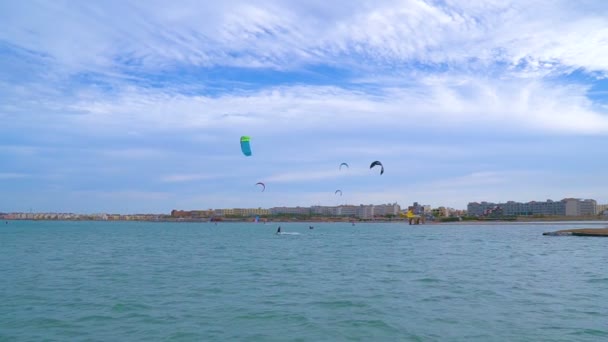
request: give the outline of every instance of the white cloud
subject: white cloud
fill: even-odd
[[[189,129],[209,129],[202,134],[223,128],[277,131],[292,127],[295,121],[300,128],[308,127],[322,130],[355,127],[399,127],[403,128],[432,127],[498,127],[502,130],[584,134],[604,134],[608,132],[608,116],[596,111],[592,103],[586,96],[588,87],[556,85],[536,80],[516,79],[491,80],[469,76],[427,76],[418,80],[418,84],[407,87],[382,89],[379,94],[369,94],[361,91],[322,86],[308,86],[276,87],[237,95],[229,94],[216,97],[177,95],[132,88],[126,90],[118,96],[100,96],[95,100],[83,99],[67,107],[88,114],[69,118],[79,124],[101,129],[106,125],[144,129],[180,130]],[[340,123],[329,127],[328,122]]]
[[[484,2],[456,1],[388,0],[373,2],[357,1],[303,4],[298,2],[266,1],[257,2],[235,1],[214,4],[184,1],[140,4],[136,2],[77,3],[66,6],[60,3],[4,3],[0,17],[5,25],[0,38],[10,43],[54,57],[59,64],[67,68],[100,71],[114,73],[124,68],[164,69],[177,64],[197,66],[228,65],[232,66],[290,68],[306,63],[330,62],[340,56],[339,63],[350,63],[364,69],[369,63],[397,66],[404,61],[417,61],[433,63],[469,63],[474,59],[482,65],[505,61],[516,66],[523,62],[531,74],[543,69],[552,71],[568,68],[607,71],[608,67],[608,26],[605,20],[608,8],[604,3],[574,5],[568,1],[500,1]]]

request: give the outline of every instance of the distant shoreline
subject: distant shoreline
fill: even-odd
[[[3,218],[2,220],[7,222],[30,221],[84,222],[147,222],[170,223],[207,223],[211,224],[222,223],[249,223],[261,225],[283,223],[340,223],[351,224],[382,223],[409,224],[408,219],[382,219],[368,220],[350,219],[352,220],[326,218],[322,219],[291,219],[279,218],[256,222],[252,218],[237,219],[233,218],[220,220],[198,219],[180,219],[170,218],[148,219],[141,219],[109,220],[85,218],[81,219],[27,219]],[[460,221],[446,221],[436,220],[418,224],[412,224],[412,226],[437,225],[514,225],[530,224],[541,225],[545,224],[562,225],[575,224],[579,222],[588,224],[599,225],[608,225],[608,218],[570,217],[568,218],[561,217],[557,218],[525,218],[513,220],[487,219],[474,220],[468,219]]]

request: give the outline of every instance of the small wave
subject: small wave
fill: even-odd
[[[235,317],[237,320],[270,320],[282,318],[284,319],[284,314],[283,316],[280,312],[276,312],[272,311],[274,312],[254,313],[248,313],[240,315]]]
[[[117,303],[119,304],[115,304],[112,308],[112,311],[117,312],[121,312],[134,311],[147,309],[150,308],[146,305],[140,304],[131,304]]]
[[[608,285],[608,278],[593,278],[595,279],[590,279],[586,281],[589,283],[607,283]]]
[[[366,303],[362,302],[356,302],[348,300],[337,300],[333,301],[317,301],[310,304],[319,305],[326,308],[364,308],[369,306]]]
[[[188,340],[186,341],[195,340],[203,340],[201,335],[197,333],[191,332],[177,332],[169,336],[169,340]]]
[[[296,232],[280,232],[276,234],[280,235],[300,235],[300,233]]]
[[[454,298],[454,297],[447,295],[437,295],[435,296],[434,296],[423,298],[419,301],[424,302],[441,302],[451,300],[455,299]]]
[[[37,318],[30,321],[32,325],[32,326],[36,326],[42,328],[50,329],[51,328],[67,328],[72,327],[72,324],[64,320],[62,320],[51,318]]]
[[[578,335],[576,336],[584,335],[588,335],[598,337],[608,337],[608,331],[595,329],[581,329],[569,335]]]
[[[430,278],[426,277],[428,278],[422,278],[416,279],[417,282],[430,283],[438,283],[442,281],[436,278]]]
[[[349,320],[349,321],[353,326],[358,327],[375,328],[394,329],[393,327],[383,320],[379,320],[378,319],[374,320]]]
[[[90,316],[85,316],[77,319],[76,321],[80,323],[83,322],[95,322],[110,321],[115,319],[109,316],[99,315],[88,315]]]

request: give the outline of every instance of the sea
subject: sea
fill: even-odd
[[[0,341],[595,341],[608,340],[608,238],[542,236],[543,232],[569,228],[605,227],[608,223],[589,222],[530,224],[458,224],[356,223],[215,223],[7,221],[0,224]],[[275,234],[279,225],[285,234]]]

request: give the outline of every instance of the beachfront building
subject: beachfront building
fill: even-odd
[[[372,219],[375,217],[398,216],[401,210],[400,204],[395,203],[390,204],[372,205],[361,205],[357,206],[353,205],[327,206],[314,206],[309,208],[297,207],[279,207],[271,209],[271,214],[276,215],[284,214],[303,215],[330,216],[343,217],[350,217],[362,219]]]
[[[204,211],[193,211],[190,213],[200,212],[200,215],[196,216],[193,215],[193,217],[211,217],[215,216],[224,217],[248,217],[253,216],[270,215],[270,209],[254,208],[228,208],[226,209],[219,209]]]
[[[268,209],[256,208],[234,208],[236,209],[232,209],[234,217],[235,216],[244,217],[257,216],[261,216],[270,215],[270,210]]]
[[[496,204],[491,202],[481,201],[483,202],[472,202],[468,203],[467,207],[467,211],[470,216],[481,216],[485,214],[483,213],[488,211],[487,210],[495,206],[496,206]]]
[[[599,214],[603,214],[608,215],[608,204],[598,204],[596,207],[596,213]]]
[[[389,204],[391,203],[387,204],[377,205],[373,206],[373,215],[376,216],[398,216],[401,210],[401,208],[399,204],[395,203]]]
[[[336,216],[357,217],[359,216],[359,209],[357,206],[351,205],[342,205],[337,207]]]
[[[311,214],[317,216],[337,216],[338,208],[339,207],[331,206],[314,206],[310,208]]]
[[[358,209],[357,210],[357,216],[358,218],[367,220],[368,219],[373,219],[374,215],[374,206],[370,205],[360,205]]]
[[[215,209],[214,212],[214,216],[218,216],[222,217],[233,216],[235,215],[234,209]]]
[[[193,217],[197,217],[206,218],[211,217],[215,215],[215,211],[212,209],[209,209],[205,210],[192,210],[191,213]]]
[[[214,217],[212,216],[221,217],[248,217],[257,216],[270,215],[270,209],[254,208],[228,208],[226,209],[217,209],[204,212],[209,216],[206,217]]]
[[[339,206],[315,206],[311,207],[311,211],[313,215],[324,216],[336,216],[355,217],[360,217],[361,207],[364,206],[344,205]]]
[[[417,202],[414,202],[413,205],[408,207],[408,211],[411,211],[413,214],[418,215],[423,215],[427,213],[430,213],[431,211],[432,210],[430,205],[421,205]]]
[[[518,216],[534,215],[553,216],[585,216],[596,215],[597,211],[597,204],[595,200],[589,199],[584,199],[569,198],[557,201],[548,200],[544,202],[533,201],[525,203],[510,201],[505,203],[481,202],[472,202],[468,204],[467,209],[469,215],[474,216],[484,216],[490,213],[501,212],[501,214],[509,216],[513,215]]]
[[[562,200],[566,202],[566,216],[592,216],[597,214],[597,202],[591,199],[583,200],[572,198]]]
[[[450,213],[449,208],[441,206],[437,208],[436,208],[433,213],[435,217],[450,217]]]
[[[342,205],[337,207],[335,212],[335,216],[355,217],[361,219],[367,220],[368,219],[372,219],[375,217],[398,216],[400,212],[401,208],[396,202],[392,204],[370,205],[361,205],[357,206],[351,205]]]
[[[311,214],[311,208],[309,207],[301,207],[297,206],[299,207],[274,207],[270,209],[270,214],[273,215],[286,215],[284,214],[293,215],[307,215],[307,216]]]

